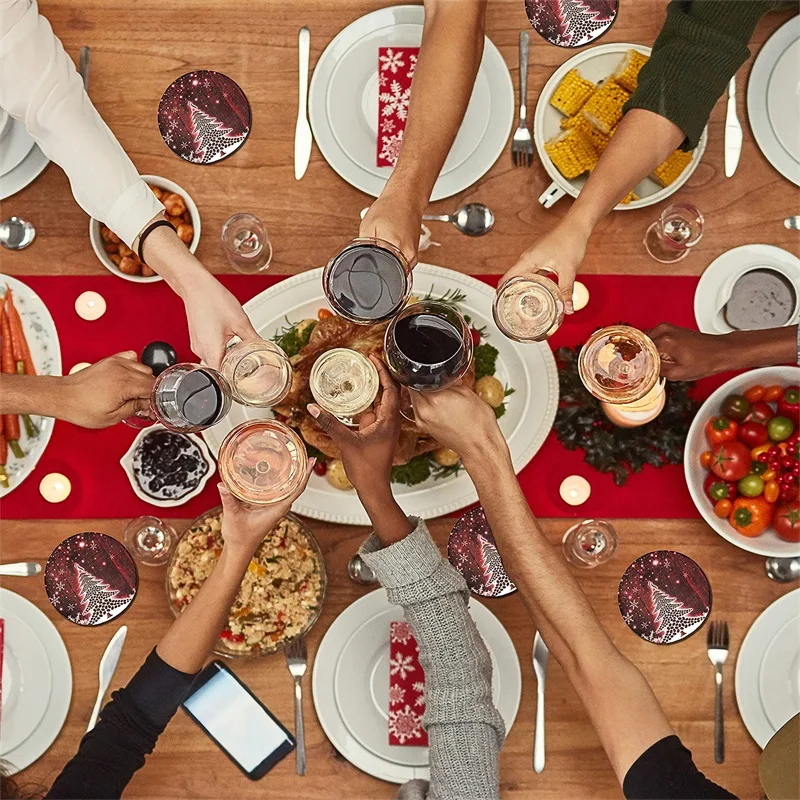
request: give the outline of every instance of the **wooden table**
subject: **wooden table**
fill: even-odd
[[[289,274],[319,265],[356,231],[358,212],[369,199],[337,178],[315,147],[306,177],[295,183],[292,162],[296,96],[296,34],[302,24],[311,26],[313,61],[342,26],[385,2],[361,0],[272,0],[268,2],[121,0],[78,4],[65,0],[42,0],[40,7],[75,60],[81,44],[92,46],[91,97],[141,171],[171,177],[189,190],[200,208],[204,232],[197,255],[215,273],[228,271],[216,238],[223,222],[233,211],[250,210],[267,221],[275,250],[274,271]],[[767,581],[762,559],[731,547],[701,521],[619,520],[620,549],[613,562],[578,577],[617,645],[642,669],[703,772],[743,797],[760,797],[757,775],[758,749],[737,717],[732,667],[744,634],[757,615],[787,589]],[[249,783],[184,714],[179,713],[126,793],[128,797],[157,798],[268,797],[325,800],[334,796],[368,799],[393,797],[393,788],[359,772],[335,752],[315,719],[307,678],[305,710],[310,773],[303,779],[295,777],[293,758],[286,759],[261,783]],[[535,684],[529,664],[534,630],[518,596],[487,602],[512,635],[523,670],[523,702],[500,759],[503,798],[619,797],[620,791],[588,720],[558,665],[553,662],[547,688],[548,762],[543,775],[531,771]],[[657,548],[676,548],[700,562],[713,586],[715,618],[730,621],[732,648],[725,683],[727,757],[725,765],[714,765],[712,672],[702,633],[675,647],[654,647],[629,633],[616,608],[616,586],[623,569],[638,555]],[[739,244],[762,242],[796,250],[798,237],[782,227],[783,217],[796,211],[797,189],[773,170],[754,145],[743,106],[749,62],[740,74],[740,111],[745,137],[740,167],[732,181],[723,177],[724,102],[712,115],[708,150],[680,198],[696,203],[706,216],[705,237],[674,272],[698,275],[717,255]],[[535,200],[550,181],[541,166],[516,170],[505,152],[489,173],[467,192],[434,205],[438,214],[471,200],[486,202],[497,214],[497,230],[483,240],[468,240],[446,226],[435,227],[435,239],[443,244],[425,255],[431,262],[473,273],[500,273],[564,212],[569,200],[545,212]],[[162,143],[155,120],[160,94],[175,77],[194,68],[215,68],[237,79],[252,103],[254,123],[250,139],[240,153],[220,164],[202,168],[180,161]],[[2,218],[14,213],[33,220],[40,235],[34,247],[21,253],[0,252],[2,272],[17,274],[106,274],[89,247],[86,217],[73,201],[65,175],[52,164],[32,186],[3,203]],[[81,629],[60,618],[47,602],[41,580],[6,578],[2,584],[34,601],[53,620],[66,642],[74,669],[74,695],[67,722],[53,747],[20,777],[48,785],[77,748],[95,699],[97,663],[114,628]],[[665,268],[646,258],[640,242],[655,209],[612,214],[593,237],[584,266],[586,272],[662,273]],[[113,685],[123,686],[170,623],[162,569],[141,568],[140,596],[123,621],[131,628]],[[347,579],[345,565],[365,534],[364,529],[312,523],[326,558],[330,579],[325,611],[309,639],[311,660],[322,635],[339,612],[364,592]],[[99,530],[120,538],[125,520],[5,521],[2,539],[2,561],[45,560],[56,543],[79,530]],[[281,656],[233,666],[278,717],[292,726],[291,682]],[[652,42],[665,15],[663,0],[624,0],[617,21],[603,41]],[[521,0],[490,0],[486,32],[499,47],[517,82],[517,32],[528,27]],[[571,54],[546,44],[533,34],[528,105],[532,108],[548,75]],[[760,22],[753,39],[754,52],[789,15],[779,12]],[[568,521],[544,520],[548,535],[556,545]],[[435,538],[444,547],[452,519],[432,523]]]

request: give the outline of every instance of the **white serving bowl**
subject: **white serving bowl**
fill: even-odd
[[[715,516],[711,502],[705,495],[703,484],[708,473],[700,464],[700,455],[710,448],[705,436],[704,428],[709,419],[719,414],[722,401],[728,394],[741,394],[750,387],[758,384],[768,386],[777,384],[784,386],[800,383],[800,367],[776,366],[752,370],[731,379],[718,389],[703,403],[691,425],[686,441],[684,457],[684,468],[687,485],[695,505],[707,523],[721,536],[739,548],[762,556],[786,558],[800,557],[800,544],[782,540],[771,527],[758,537],[747,537],[738,533],[727,520]]]
[[[132,282],[147,283],[159,282],[163,279],[158,275],[145,277],[140,275],[129,275],[122,272],[106,253],[100,231],[101,223],[94,218],[90,218],[89,227],[89,236],[92,247],[97,257],[108,270],[119,277]],[[183,197],[191,217],[194,233],[192,240],[188,246],[189,252],[194,253],[198,247],[201,231],[201,222],[198,208],[192,198],[187,191],[177,184],[163,177],[151,175],[140,176],[148,183],[170,192],[177,193]]]
[[[179,499],[165,500],[154,498],[143,492],[136,479],[133,468],[133,459],[135,451],[143,438],[153,432],[167,429],[162,425],[157,423],[139,431],[128,450],[122,457],[120,462],[129,480],[131,486],[137,497],[145,502],[155,506],[166,508],[176,507],[184,504],[201,493],[207,483],[216,471],[216,463],[202,438],[194,434],[185,434],[199,449],[208,466],[207,471],[195,489]]]

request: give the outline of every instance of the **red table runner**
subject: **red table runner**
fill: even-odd
[[[86,430],[58,420],[51,441],[33,474],[1,502],[5,519],[128,518],[149,513],[164,517],[192,518],[219,503],[216,482],[213,478],[199,496],[177,508],[160,509],[137,499],[119,462],[137,432],[121,424],[104,430]],[[110,276],[24,277],[48,307],[59,331],[64,371],[81,361],[93,362],[124,349],[140,351],[148,342],[161,339],[173,344],[182,360],[195,360],[191,353],[182,303],[165,284],[135,284]],[[646,466],[640,474],[632,475],[625,487],[616,487],[610,475],[600,474],[583,462],[583,451],[565,451],[552,432],[537,456],[520,474],[520,482],[534,512],[541,517],[684,518],[699,517],[685,485],[682,466],[668,466],[659,470]],[[696,277],[581,276],[592,296],[587,307],[568,318],[550,342],[553,347],[582,344],[598,326],[625,321],[644,330],[662,321],[694,328],[693,301]],[[243,302],[281,280],[283,276],[221,276],[221,277],[221,281]],[[557,491],[563,478],[571,474],[582,474],[592,483],[592,497],[577,510],[565,505]],[[39,480],[48,472],[61,472],[72,480],[72,493],[65,502],[53,506],[42,499],[38,491]],[[108,304],[107,313],[97,322],[79,320],[74,310],[75,298],[88,288],[102,293]],[[718,376],[698,383],[697,397],[706,397],[728,377]],[[481,278],[495,286],[498,275]]]

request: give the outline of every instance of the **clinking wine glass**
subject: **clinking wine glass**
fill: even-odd
[[[502,333],[513,340],[520,342],[536,342],[543,341],[552,335],[562,324],[564,316],[564,304],[562,295],[558,287],[556,274],[548,270],[537,270],[535,274],[515,277],[506,282],[497,292],[493,305],[493,315],[495,322]]]
[[[384,343],[384,357],[388,368],[397,381],[410,390],[424,392],[434,392],[445,388],[460,379],[468,371],[473,355],[473,346],[470,328],[462,315],[451,307],[441,303],[425,301],[406,306],[390,323],[386,331]],[[414,418],[409,396],[401,400],[401,413],[410,420]]]
[[[389,320],[401,310],[410,296],[412,283],[410,266],[400,250],[390,243],[376,238],[356,238],[346,245],[328,262],[323,274],[323,290],[328,301],[335,312],[346,319],[359,324],[373,324]]]
[[[216,424],[226,416],[231,407],[231,390],[225,377],[216,370],[199,364],[179,363],[164,370],[156,379],[152,390],[149,414],[137,414],[124,420],[125,424],[137,428],[146,427],[157,421],[172,431],[180,433],[195,433],[206,429]]]
[[[221,371],[230,386],[233,398],[244,405],[266,408],[279,404],[291,390],[293,377],[291,363],[282,349],[273,343],[262,339],[257,339],[245,342],[241,341],[231,346],[226,352],[221,365]]]
[[[346,424],[353,425],[357,424],[359,415],[368,409],[376,398],[379,386],[379,376],[375,365],[361,353],[347,348],[335,348],[321,355],[315,362],[310,374],[309,382],[312,395],[318,404]]]
[[[645,248],[650,256],[659,263],[670,264],[684,259],[691,248],[699,242],[702,236],[704,225],[704,216],[694,205],[687,203],[677,203],[669,206],[663,211],[658,220],[648,228],[643,241]]]

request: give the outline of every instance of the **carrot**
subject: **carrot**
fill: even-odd
[[[7,443],[1,429],[0,431],[0,486],[7,488],[9,487],[9,482],[5,467],[7,463]]]
[[[13,355],[9,319],[4,305],[0,319],[0,331],[2,338],[0,345],[0,367],[4,374],[16,374],[16,368]],[[3,428],[8,444],[17,458],[21,458],[25,455],[19,444],[20,432],[19,420],[17,414],[4,414],[3,419]]]
[[[29,348],[22,324],[20,316],[14,304],[11,287],[7,287],[4,302],[9,321],[11,335],[13,356],[19,372],[19,364],[21,361],[24,368],[24,374],[31,375],[37,374],[33,364]]]

